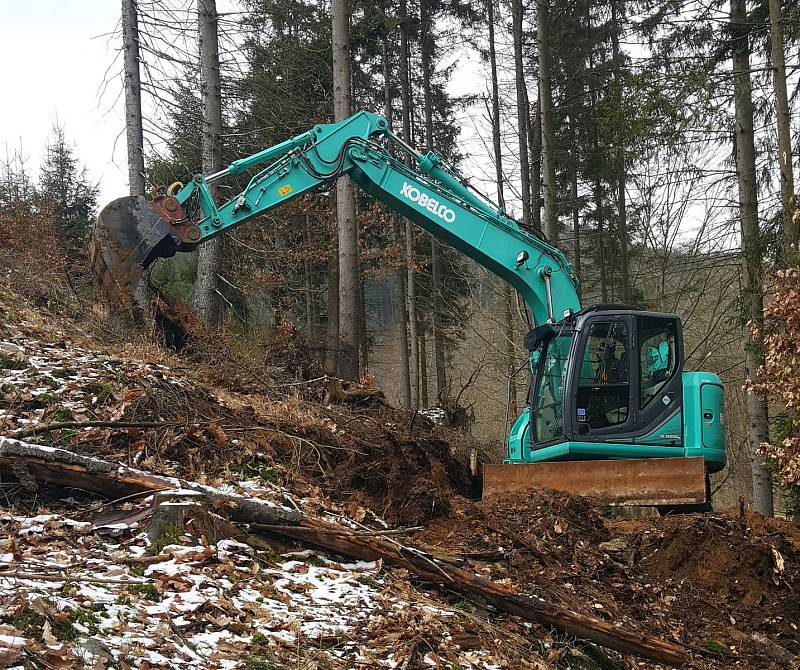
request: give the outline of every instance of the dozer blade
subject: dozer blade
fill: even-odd
[[[514,464],[485,464],[483,472],[483,497],[533,488],[549,488],[596,499],[611,505],[659,506],[680,505],[700,505],[706,501],[704,458],[662,458],[623,460],[572,461]]]
[[[88,249],[89,260],[93,272],[107,298],[126,306],[131,306],[136,288],[145,269],[158,257],[171,257],[178,251],[190,250],[193,246],[182,239],[185,226],[172,225],[167,221],[176,220],[179,213],[182,218],[179,205],[173,197],[150,203],[143,197],[123,197],[113,201],[100,212],[94,226]]]

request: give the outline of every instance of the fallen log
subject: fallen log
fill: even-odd
[[[38,481],[77,488],[116,498],[145,490],[185,489],[202,493],[208,499],[211,508],[234,521],[273,524],[296,525],[304,516],[299,512],[282,508],[258,499],[250,498],[180,478],[162,476],[95,458],[84,456],[65,450],[39,445],[33,445],[15,439],[0,437],[0,470],[12,471],[12,469],[26,468],[28,473]]]
[[[298,528],[281,530],[280,534],[332,551],[363,560],[376,560],[380,558],[417,576],[425,581],[436,583],[451,591],[487,604],[500,611],[521,617],[526,620],[549,625],[565,633],[607,648],[671,665],[682,665],[687,659],[687,648],[655,638],[619,628],[610,623],[562,608],[538,598],[514,592],[506,586],[478,576],[471,572],[438,560],[412,548],[403,546],[380,537],[352,536],[337,536],[327,532],[338,527],[316,519],[305,517]],[[705,655],[699,648],[697,653]]]
[[[384,395],[381,391],[358,389],[343,389],[340,379],[327,379],[324,384],[325,391],[324,404],[362,404],[371,405],[383,403],[385,399]]]
[[[416,548],[402,545],[386,536],[357,534],[350,529],[267,504],[263,501],[221,491],[215,488],[177,478],[160,476],[67,451],[0,437],[0,470],[25,467],[36,480],[81,488],[108,496],[126,495],[137,491],[181,488],[203,493],[218,513],[225,513],[231,520],[257,524],[262,532],[298,541],[361,560],[383,559],[425,581],[438,584],[451,591],[487,604],[498,610],[530,621],[548,625],[563,632],[607,648],[672,665],[681,665],[687,658],[687,649],[672,643],[619,628],[613,624],[556,606],[538,598],[518,593],[504,585],[480,577],[471,572],[439,560]]]

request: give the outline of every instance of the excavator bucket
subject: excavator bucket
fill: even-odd
[[[593,498],[612,506],[672,506],[701,505],[707,501],[705,464],[702,457],[690,458],[664,458],[616,460],[571,461],[510,464],[485,464],[483,471],[483,497],[533,488],[548,488]]]
[[[175,225],[184,218],[178,201],[174,197],[162,198],[151,202],[142,197],[123,197],[113,201],[100,212],[94,226],[88,249],[90,265],[106,297],[113,302],[128,306],[132,306],[133,296],[145,270],[157,257],[171,257],[178,251],[189,251],[194,245],[185,242],[186,225]]]

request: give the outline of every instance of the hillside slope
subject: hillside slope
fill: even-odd
[[[260,371],[195,362],[147,347],[105,342],[88,327],[29,305],[5,289],[0,292],[0,434],[200,482],[342,523],[353,529],[416,528],[397,538],[483,576],[583,614],[687,647],[690,667],[789,668],[800,652],[800,601],[796,598],[800,568],[800,532],[788,523],[735,513],[635,520],[603,517],[591,502],[546,490],[476,502],[463,456],[470,445],[463,436],[389,407],[365,388],[353,403],[333,403],[324,380],[291,375],[277,367]],[[20,667],[379,668],[655,668],[653,663],[605,651],[428,586],[379,561],[356,561],[279,542],[257,547],[230,538],[213,542],[186,526],[147,540],[151,500],[143,496],[113,503],[79,490],[43,484],[18,465],[4,470],[0,485],[0,666]]]

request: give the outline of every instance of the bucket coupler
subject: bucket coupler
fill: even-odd
[[[191,240],[199,240],[199,229],[186,218],[177,199],[171,196],[159,197],[152,201],[140,196],[131,196],[115,199],[101,211],[94,225],[88,249],[88,255],[92,271],[99,280],[103,292],[110,301],[130,308],[137,287],[145,270],[159,257],[172,257],[176,252],[190,251],[196,246]]]

